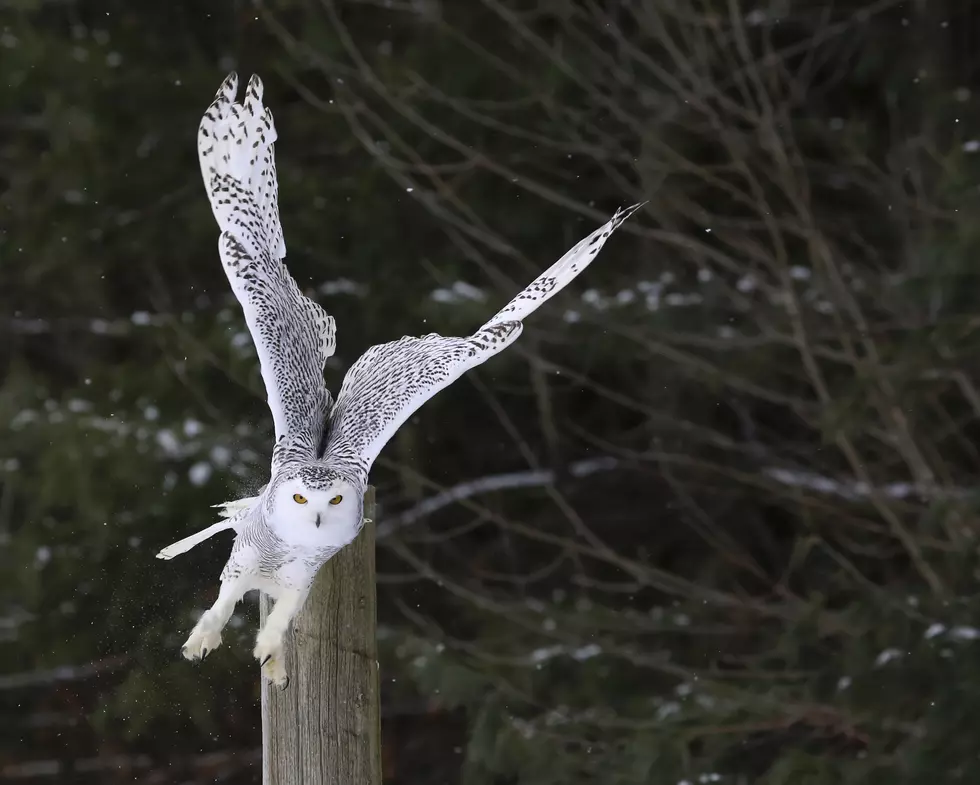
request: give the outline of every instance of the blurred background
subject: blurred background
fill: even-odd
[[[267,480],[272,430],[253,348],[216,256],[217,232],[201,182],[194,142],[199,119],[228,70],[261,74],[280,135],[277,152],[288,265],[302,287],[337,318],[338,350],[325,372],[331,389],[366,347],[410,333],[467,334],[619,206],[649,199],[573,286],[530,318],[522,341],[429,402],[384,450],[372,476],[378,491],[378,577],[385,781],[394,785],[701,785],[976,782],[980,776],[980,605],[977,600],[980,437],[978,11],[956,0],[793,2],[786,0],[291,0],[254,3],[7,0],[0,14],[0,781],[14,783],[259,783],[259,676],[249,653],[259,614],[253,598],[240,605],[221,649],[201,667],[183,662],[178,650],[197,615],[213,601],[231,537],[222,535],[171,563],[154,560],[157,549],[213,522],[211,505],[255,490]]]

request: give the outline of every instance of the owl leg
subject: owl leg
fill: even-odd
[[[222,580],[218,596],[213,606],[202,615],[182,648],[182,654],[187,660],[205,659],[208,654],[216,649],[221,644],[221,632],[229,620],[237,603],[249,588],[241,576]]]
[[[290,623],[305,601],[308,591],[304,589],[282,589],[274,606],[268,615],[265,624],[257,635],[256,644],[253,655],[260,663],[263,673],[268,680],[282,688],[288,686],[288,678],[284,665],[284,638]]]

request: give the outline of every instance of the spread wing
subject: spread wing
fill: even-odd
[[[287,461],[314,459],[320,442],[331,399],[323,381],[324,364],[335,350],[335,323],[320,306],[303,295],[282,261],[286,249],[279,219],[274,144],[277,137],[271,112],[262,105],[263,86],[257,75],[250,79],[243,104],[235,102],[239,80],[234,72],[225,79],[200,124],[198,135],[199,160],[208,197],[220,230],[219,251],[225,273],[240,304],[256,348],[275,428],[276,443],[273,466]]]
[[[642,205],[635,205],[624,210],[618,210],[611,220],[581,241],[470,337],[460,338],[431,334],[421,337],[404,337],[396,341],[371,347],[349,369],[330,417],[328,440],[323,460],[342,460],[356,464],[366,474],[383,447],[395,432],[419,407],[470,369],[482,363],[514,342],[523,330],[522,320],[563,288],[590,264],[612,232]]]

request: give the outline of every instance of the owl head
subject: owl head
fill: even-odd
[[[323,464],[306,464],[294,471],[284,474],[271,490],[266,499],[266,520],[276,534],[290,544],[313,547],[343,547],[355,538],[363,523],[363,489],[356,480]]]

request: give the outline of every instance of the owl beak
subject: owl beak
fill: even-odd
[[[321,521],[321,517],[320,513],[317,513],[316,520],[315,524],[317,528],[319,528]]]

